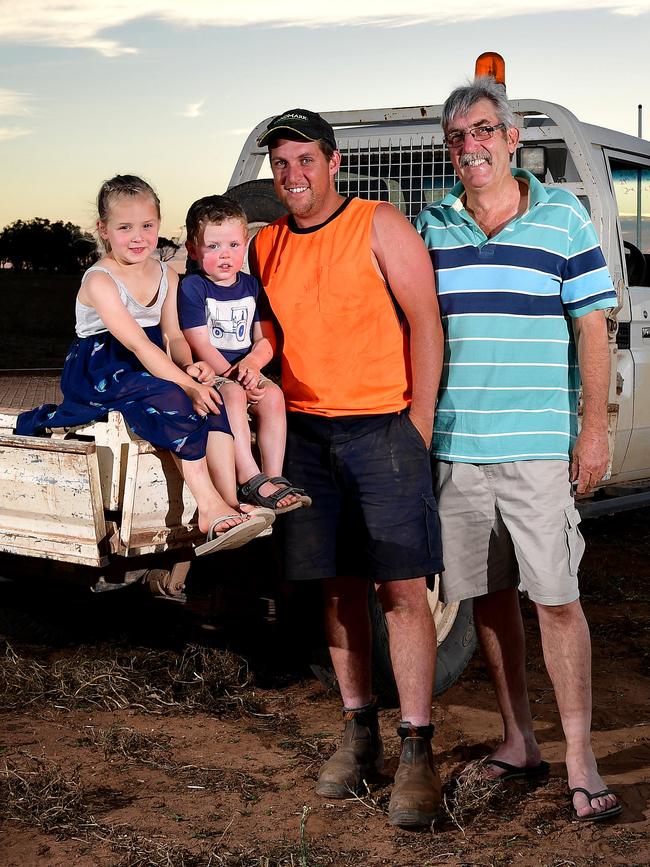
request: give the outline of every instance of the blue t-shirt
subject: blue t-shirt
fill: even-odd
[[[236,282],[229,286],[219,286],[201,273],[187,275],[181,281],[178,292],[178,313],[181,330],[207,325],[210,342],[230,364],[236,363],[250,351],[253,340],[253,323],[259,321],[256,302],[259,294],[259,283],[255,278],[243,272],[239,272]]]

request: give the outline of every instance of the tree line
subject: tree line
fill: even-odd
[[[18,220],[4,228],[0,233],[0,268],[9,266],[16,272],[39,272],[73,274],[81,273],[95,262],[99,256],[96,241],[90,233],[83,231],[80,227],[69,222],[57,221],[53,222],[48,219],[38,217],[28,221]],[[158,243],[161,258],[166,261],[172,258],[180,245],[172,239],[160,237]]]

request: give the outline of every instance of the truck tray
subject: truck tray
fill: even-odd
[[[127,557],[164,552],[173,548],[189,548],[201,535],[195,522],[196,502],[180,476],[171,456],[134,435],[118,412],[111,412],[106,420],[72,431],[54,430],[51,437],[21,437],[13,435],[17,413],[45,402],[58,403],[61,399],[58,372],[0,372],[0,551],[96,566],[106,566],[109,554]]]

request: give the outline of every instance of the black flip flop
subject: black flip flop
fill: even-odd
[[[581,793],[585,795],[590,803],[592,799],[609,795],[615,795],[610,789],[606,789],[593,793],[582,787],[576,787],[569,790],[569,796],[571,800],[572,810],[572,820],[582,822],[591,822],[607,820],[621,813],[622,809],[622,805],[618,803],[608,809],[580,816],[577,812],[573,804],[573,798],[576,793]]]
[[[496,781],[504,781],[516,779],[523,779],[528,781],[532,781],[540,779],[548,775],[550,770],[549,762],[541,761],[536,766],[517,766],[500,760],[487,758],[481,762],[485,766],[492,765],[504,771],[504,773],[494,778]]]

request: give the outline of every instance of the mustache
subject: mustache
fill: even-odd
[[[463,167],[471,163],[474,159],[478,157],[483,159],[490,165],[492,165],[492,159],[491,154],[487,151],[476,153],[477,152],[470,153],[466,153],[462,154],[459,160],[460,167]]]

